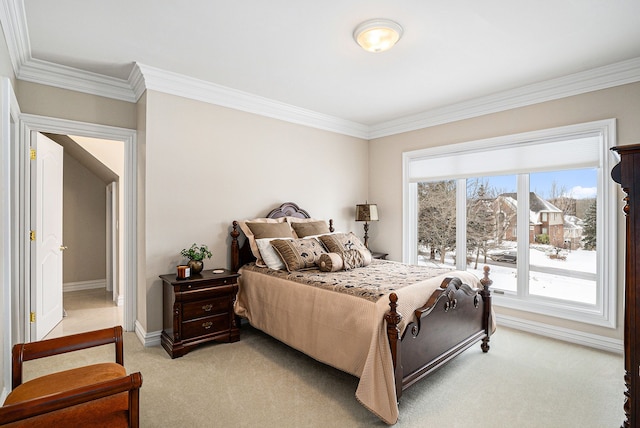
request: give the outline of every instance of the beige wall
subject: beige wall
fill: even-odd
[[[147,117],[146,119],[147,103],[147,93],[145,92],[138,101],[136,108],[137,118],[137,166],[136,173],[138,209],[137,210],[137,258],[136,263],[137,267],[136,296],[136,317],[146,331],[147,324],[147,291],[146,270],[145,266],[146,262],[145,230],[146,208],[145,200],[146,198],[145,185],[146,165]]]
[[[136,105],[132,103],[44,85],[18,80],[15,89],[21,111],[25,113],[89,123],[132,129],[136,129]]]
[[[65,284],[85,281],[102,280],[106,279],[106,186],[103,181],[72,157],[65,153],[63,172],[63,244],[69,248],[64,252],[63,263],[63,280]]]
[[[338,230],[351,230],[356,226],[354,219],[355,204],[367,198],[368,176],[368,143],[363,140],[157,92],[147,90],[146,107],[145,223],[147,332],[161,330],[162,284],[157,275],[175,272],[175,265],[182,260],[178,252],[194,243],[209,245],[213,258],[205,261],[205,268],[229,267],[229,233],[232,220],[263,216],[282,202],[294,201],[315,217],[335,220]]]
[[[124,141],[105,140],[75,136],[72,137],[76,142],[117,175],[118,179],[116,183],[117,191],[117,220],[118,228],[116,237],[118,250],[117,259],[113,261],[116,264],[117,278],[114,278],[118,286],[118,296],[124,297],[124,286],[125,282],[124,273],[124,227],[120,226],[125,224],[124,205],[124,195],[126,182],[125,178],[124,159]]]
[[[372,248],[388,251],[391,259],[402,260],[402,153],[413,150],[561,126],[611,118],[617,118],[617,145],[623,145],[640,142],[640,82],[520,108],[377,139],[370,141],[369,186],[369,200],[378,204],[381,219],[376,225],[376,230],[369,242]],[[619,229],[619,263],[617,267],[619,282],[618,328],[614,330],[587,326],[577,323],[501,308],[495,308],[499,313],[615,338],[623,338],[623,296],[624,220],[620,204]]]

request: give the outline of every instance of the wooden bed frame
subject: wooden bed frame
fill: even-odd
[[[408,324],[401,338],[398,326],[403,317],[397,310],[398,297],[394,292],[389,295],[390,309],[385,315],[387,331],[395,374],[396,395],[398,402],[405,389],[436,370],[474,344],[481,341],[481,348],[484,353],[489,351],[489,342],[493,326],[491,304],[489,266],[484,266],[484,276],[480,281],[483,289],[476,289],[464,284],[457,278],[445,278],[439,289],[426,299],[426,303],[415,311],[416,321]],[[255,260],[252,254],[247,240],[241,248],[238,241],[240,233],[237,221],[233,221],[231,235],[231,253],[232,269],[237,272],[243,265]],[[288,216],[300,218],[310,218],[309,214],[294,203],[287,202],[267,214],[266,218],[278,218]],[[333,223],[330,219],[330,230],[333,231]]]

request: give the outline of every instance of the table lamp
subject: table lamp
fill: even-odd
[[[369,222],[379,220],[378,213],[377,205],[365,203],[356,205],[356,221],[365,221],[364,228],[365,233],[364,236],[364,244],[368,249],[368,234]]]

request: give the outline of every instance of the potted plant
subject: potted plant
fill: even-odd
[[[190,268],[191,273],[200,273],[203,268],[203,262],[204,258],[211,258],[212,254],[206,245],[198,245],[194,243],[190,248],[181,250],[181,255],[185,257],[189,260],[187,264]]]

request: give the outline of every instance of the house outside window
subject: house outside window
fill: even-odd
[[[495,304],[518,309],[615,328],[616,282],[615,278],[616,198],[615,186],[608,173],[617,160],[608,148],[614,146],[615,122],[611,120],[578,125],[406,153],[404,157],[404,261],[409,263],[447,265],[473,272],[480,276],[484,265],[491,266]]]

